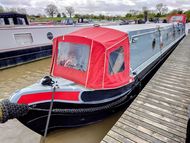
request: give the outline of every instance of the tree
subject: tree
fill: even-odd
[[[143,12],[144,16],[145,23],[148,19],[148,11],[147,7],[142,7]]]
[[[43,15],[39,13],[34,17],[38,18],[42,18],[43,16]]]
[[[179,9],[175,9],[173,10],[169,13],[170,15],[175,14],[182,14],[183,12],[183,10]]]
[[[60,19],[61,16],[60,12],[59,14],[58,12],[57,17],[59,17]]]
[[[160,16],[167,13],[168,12],[168,8],[167,5],[162,4],[164,3],[160,3],[156,5],[156,8],[159,14],[157,15],[161,15]]]
[[[65,8],[66,12],[69,16],[71,18],[74,13],[74,8],[70,6],[66,7]]]
[[[124,16],[127,18],[133,17],[132,16],[132,14],[128,13]]]
[[[0,13],[3,13],[4,11],[4,10],[3,6],[0,6]]]
[[[183,10],[179,8],[178,10],[177,8],[177,13],[179,14],[183,14]]]
[[[62,17],[65,18],[66,18],[66,15],[63,11],[62,13]]]
[[[183,13],[186,14],[187,18],[187,22],[188,20],[190,23],[190,10],[187,11]]]
[[[105,18],[105,15],[101,14],[99,14],[98,18],[102,20],[106,19]]]
[[[144,16],[141,12],[140,14],[136,15],[136,18],[138,18],[142,19]]]
[[[167,5],[164,5],[162,9],[162,14],[167,14],[168,13],[168,9]]]
[[[156,17],[156,12],[153,10],[149,10],[148,15],[149,19],[152,19]]]
[[[77,18],[77,19],[83,17],[79,14],[75,14],[74,17]]]
[[[160,3],[156,5],[156,8],[159,14],[161,15],[162,13],[163,3]]]
[[[53,19],[54,15],[56,15],[58,13],[58,9],[55,5],[51,4],[49,4],[49,6],[48,4],[45,10],[45,11],[47,14],[47,15],[52,17]]]

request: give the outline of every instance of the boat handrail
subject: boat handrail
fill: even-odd
[[[138,34],[131,36],[130,40],[131,38],[130,43],[135,43],[137,39],[135,39],[135,38],[146,35],[158,32],[161,31],[159,32],[164,31],[165,31],[171,28],[171,27],[166,28],[158,27],[157,26],[157,30],[147,32],[139,34]]]

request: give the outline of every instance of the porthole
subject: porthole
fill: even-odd
[[[166,36],[166,40],[170,39],[169,38],[169,34],[167,32]]]
[[[178,30],[178,34],[180,34],[181,30],[179,28]]]
[[[54,37],[52,32],[48,32],[47,34],[47,38],[50,40],[52,40]]]
[[[156,39],[153,39],[152,44],[152,49],[155,49],[156,43]]]
[[[173,30],[173,38],[175,38],[175,30]]]

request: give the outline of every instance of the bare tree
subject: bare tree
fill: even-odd
[[[74,13],[74,8],[70,6],[66,7],[65,8],[66,12],[69,16],[71,18]]]
[[[162,14],[167,14],[168,13],[168,9],[167,5],[164,5],[162,9]]]
[[[164,3],[160,3],[156,5],[156,8],[159,14],[161,15],[162,13],[162,9],[164,5],[162,4]]]
[[[167,5],[162,4],[164,3],[160,3],[156,5],[156,8],[157,10],[160,15],[165,14],[168,12],[168,8]]]
[[[58,12],[58,9],[55,5],[51,4],[47,5],[47,6],[45,10],[45,12],[46,12],[48,16],[54,17],[54,14],[55,16]]]

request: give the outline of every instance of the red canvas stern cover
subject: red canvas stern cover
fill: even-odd
[[[184,14],[175,14],[171,15],[167,18],[169,23],[175,22],[179,22],[185,24],[186,22],[186,15]]]
[[[98,27],[93,27],[89,28],[84,28],[77,31],[64,36],[59,37],[54,39],[52,60],[51,75],[64,78],[72,81],[86,87],[86,88],[99,89],[116,88],[124,85],[129,83],[130,78],[129,73],[130,69],[129,60],[129,41],[128,36],[126,33],[112,29],[108,28]],[[62,56],[67,54],[65,53],[70,53],[71,49],[75,49],[74,52],[78,54],[78,62],[83,64],[73,64],[68,67],[64,65],[68,62],[59,60],[61,56],[61,52],[63,48]],[[110,70],[110,60],[115,63],[114,71]],[[117,57],[118,62],[116,62],[110,58]],[[115,70],[118,68],[118,65],[121,65],[119,70]],[[120,64],[122,60],[124,60],[123,64]],[[76,65],[81,65],[77,67]]]

